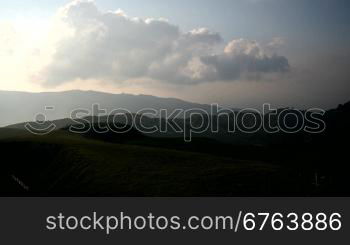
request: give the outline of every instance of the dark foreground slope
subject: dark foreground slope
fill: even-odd
[[[280,195],[312,192],[313,188],[311,183],[306,186],[295,171],[288,168],[257,161],[235,160],[229,157],[222,157],[209,154],[181,151],[127,144],[108,143],[62,132],[58,132],[52,135],[44,137],[20,137],[2,140],[0,146],[2,159],[1,186],[2,195],[47,195],[51,196],[64,195],[90,195],[97,196],[101,195],[124,196],[210,196],[255,195]]]

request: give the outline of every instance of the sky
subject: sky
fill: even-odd
[[[345,0],[223,0],[219,1],[209,0],[174,1],[154,0],[97,0],[93,1],[41,0],[13,1],[1,1],[0,21],[0,90],[30,91],[35,92],[79,89],[118,93],[149,94],[164,97],[173,97],[200,103],[218,103],[222,105],[236,107],[258,107],[265,103],[281,106],[330,108],[350,100],[349,70],[350,60],[350,2]]]

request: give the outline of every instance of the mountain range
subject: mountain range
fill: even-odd
[[[100,109],[105,109],[107,113],[120,108],[126,109],[133,113],[135,113],[142,109],[151,108],[155,110],[165,109],[170,114],[176,109],[182,109],[184,110],[196,108],[210,112],[210,106],[208,105],[189,102],[173,98],[164,98],[146,95],[117,94],[113,94],[91,91],[86,91],[72,90],[74,91],[56,92],[32,93],[24,92],[0,91],[0,116],[0,127],[7,126],[13,124],[30,121],[35,121],[37,114],[44,114],[47,120],[55,120],[65,118],[70,118],[71,112],[77,109],[84,109],[92,112],[92,104],[98,104]]]
[[[149,105],[159,108],[167,106],[169,110],[180,107],[191,109],[195,106],[208,109],[207,105],[200,105],[173,99],[165,99],[149,96],[114,95],[92,92],[70,91],[61,93],[42,93],[38,94],[9,92],[0,92],[2,124],[17,122],[21,123],[0,128],[0,153],[2,157],[2,165],[0,173],[0,195],[15,196],[133,196],[234,196],[238,195],[273,196],[285,195],[298,196],[314,196],[325,195],[348,196],[348,140],[350,136],[350,102],[346,103],[326,112],[322,118],[326,125],[325,131],[319,134],[300,132],[294,134],[282,133],[271,134],[261,131],[251,134],[236,133],[232,134],[227,133],[225,121],[218,120],[221,131],[216,135],[206,132],[194,135],[192,142],[184,142],[182,135],[145,135],[133,128],[126,135],[113,132],[97,133],[91,129],[83,133],[73,133],[67,128],[75,122],[66,119],[68,111],[76,106],[88,108],[99,99],[106,108],[128,106],[135,111]],[[47,135],[32,134],[23,128],[23,121],[32,121],[30,112],[34,115],[43,105],[58,106],[51,118],[62,118],[46,124],[54,123],[58,129]],[[112,128],[115,124],[101,117],[102,124],[96,125],[99,132],[107,125]],[[162,119],[146,118],[147,125],[152,126]],[[182,126],[187,126],[187,118]]]

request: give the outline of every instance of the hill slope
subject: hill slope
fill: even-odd
[[[23,193],[29,195],[95,195],[132,196],[226,196],[238,194],[244,195],[274,192],[282,191],[282,186],[289,186],[289,180],[281,181],[288,171],[277,166],[256,161],[242,161],[206,154],[125,144],[113,144],[68,134],[61,131],[47,137],[24,136],[0,141],[0,146],[3,162],[1,179],[10,183],[13,176],[29,188]],[[2,185],[1,192],[9,194],[14,191],[10,187]],[[273,190],[271,186],[279,187]],[[15,190],[14,195],[19,195]]]

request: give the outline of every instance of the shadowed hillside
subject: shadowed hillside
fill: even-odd
[[[23,130],[23,124],[0,129],[0,152],[2,157],[1,188],[2,195],[47,195],[51,196],[64,195],[86,195],[97,196],[101,195],[120,196],[193,196],[292,195],[300,196],[319,195],[349,195],[347,157],[347,143],[349,138],[350,112],[350,104],[347,103],[327,112],[324,117],[327,127],[325,132],[315,135],[303,133],[293,134],[266,134],[259,132],[253,135],[233,135],[232,143],[204,135],[195,137],[190,143],[185,143],[182,138],[145,135],[132,128],[126,133],[121,134],[116,131],[124,124],[118,124],[115,132],[97,133],[93,130],[85,130],[80,134],[69,132],[70,120],[61,120],[55,123],[60,125],[59,129],[47,136],[35,136]],[[100,130],[106,126],[114,127],[106,121],[95,127]]]

